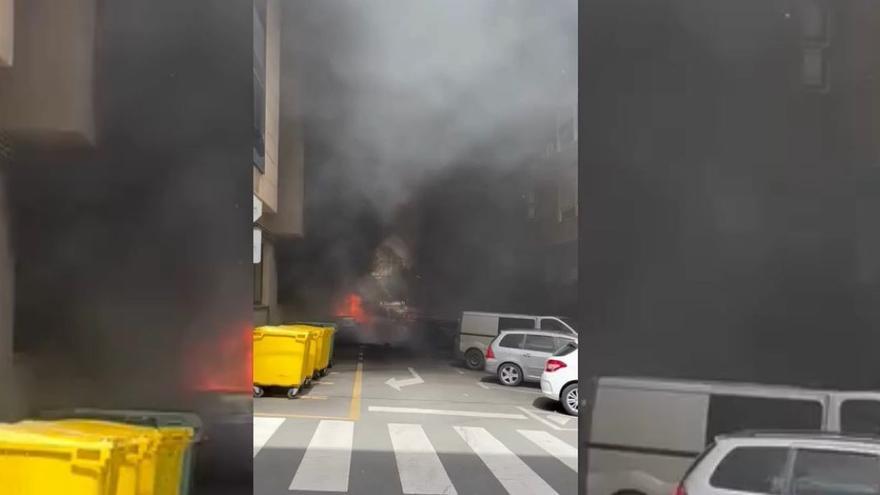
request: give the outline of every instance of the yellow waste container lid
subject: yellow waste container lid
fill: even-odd
[[[0,448],[30,451],[37,453],[56,453],[70,455],[72,462],[81,467],[101,468],[113,457],[114,453],[123,451],[123,447],[116,441],[110,438],[103,438],[87,435],[81,435],[50,428],[35,428],[31,425],[5,423],[0,425]]]
[[[14,424],[19,428],[25,431],[55,437],[77,439],[79,441],[99,441],[110,442],[124,450],[126,461],[136,463],[143,459],[154,455],[160,440],[159,434],[150,428],[136,427],[147,431],[136,431],[125,425],[107,422],[80,420],[61,420],[57,421],[24,421]]]
[[[138,454],[142,456],[152,455],[157,448],[159,443],[162,439],[162,435],[156,428],[107,421],[83,419],[61,419],[53,422],[58,428],[98,436],[109,436],[127,440],[137,447]]]
[[[254,329],[254,335],[258,336],[271,335],[269,336],[292,337],[308,336],[310,333],[309,329],[300,329],[291,327],[279,326],[264,326],[262,327],[258,327]]]

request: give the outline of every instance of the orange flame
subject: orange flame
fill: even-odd
[[[191,376],[193,389],[204,392],[237,393],[245,392],[250,393],[252,385],[252,340],[253,326],[249,324],[244,327],[243,331],[229,332],[217,341],[203,342],[194,347],[194,352],[187,358],[192,359],[193,366]]]
[[[363,308],[362,298],[358,295],[353,293],[352,294],[348,294],[338,306],[335,312],[335,316],[340,317],[350,317],[358,323],[361,324],[366,324],[368,320],[366,313]]]

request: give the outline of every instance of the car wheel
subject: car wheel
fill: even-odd
[[[560,401],[565,412],[570,415],[574,416],[578,416],[578,406],[579,402],[578,387],[578,383],[572,383],[565,387],[560,395]]]
[[[497,375],[499,381],[502,385],[509,386],[517,386],[521,384],[523,380],[523,374],[521,369],[518,365],[511,363],[505,363],[498,368]]]
[[[469,349],[465,355],[465,363],[467,368],[474,370],[480,370],[484,368],[485,362],[483,354],[480,350],[476,349]]]

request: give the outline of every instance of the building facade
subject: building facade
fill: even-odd
[[[14,356],[15,258],[11,236],[11,215],[8,194],[8,176],[11,171],[14,149],[17,145],[47,149],[81,150],[94,148],[95,142],[94,86],[95,82],[95,26],[97,5],[95,0],[78,0],[59,3],[48,0],[30,0],[26,1],[0,0],[0,398],[0,419],[17,416],[24,406],[18,390],[26,380],[27,368]]]
[[[303,208],[304,186],[304,151],[296,65],[294,32],[283,29],[284,21],[283,1],[278,0],[256,0],[254,4],[254,67],[255,137],[253,167],[254,218],[254,324],[258,325],[281,322],[284,318],[278,303],[278,264],[276,252],[279,242],[300,237],[304,231]]]
[[[574,317],[577,300],[578,263],[577,255],[578,237],[578,150],[577,99],[572,98],[558,108],[546,148],[542,154],[530,164],[531,188],[526,194],[527,208],[526,214],[534,231],[540,260],[543,285],[552,296],[548,302],[548,311]]]

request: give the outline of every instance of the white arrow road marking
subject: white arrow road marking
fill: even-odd
[[[262,448],[274,434],[279,427],[284,423],[285,418],[275,417],[254,417],[253,422],[253,440],[254,444],[253,449],[253,455],[255,458]]]
[[[401,388],[407,386],[421,384],[425,381],[418,375],[414,369],[410,367],[408,370],[414,377],[402,380],[399,380],[393,377],[385,382],[389,386],[393,388],[399,392]]]
[[[523,436],[557,459],[576,472],[577,472],[577,464],[578,456],[577,449],[553,435],[545,431],[535,430],[516,430]]]

